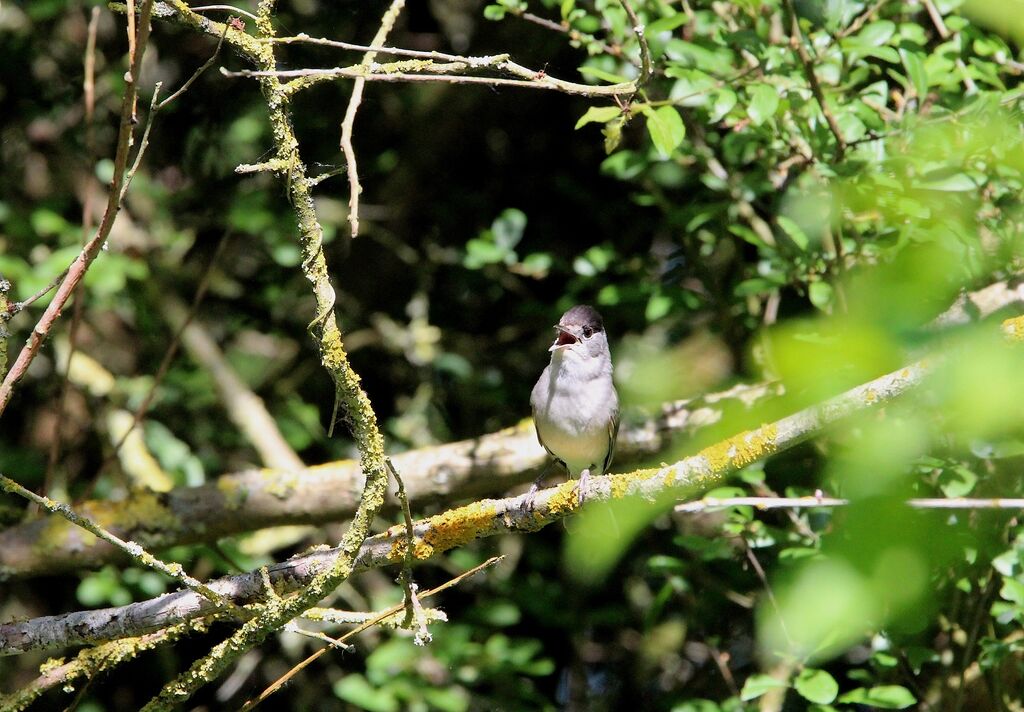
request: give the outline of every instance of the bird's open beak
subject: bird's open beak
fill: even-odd
[[[557,332],[556,340],[548,350],[552,352],[578,342],[578,338],[566,327],[559,325],[554,326]]]

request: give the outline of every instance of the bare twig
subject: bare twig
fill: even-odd
[[[932,22],[943,41],[949,39],[953,34],[945,23],[940,12],[932,0],[922,0],[922,3],[925,7]],[[955,64],[960,71],[963,82],[968,94],[973,94],[977,92],[977,85],[970,76],[966,65],[960,57],[956,57]]]
[[[889,0],[876,0],[876,2],[867,8],[846,27],[842,29],[835,34],[835,39],[841,39],[850,35],[854,34],[860,30],[868,20],[875,16],[878,12]]]
[[[134,109],[138,91],[138,80],[145,48],[148,41],[153,0],[143,0],[139,15],[138,32],[131,35],[132,59],[129,70],[125,75],[125,86],[113,170],[106,209],[94,236],[84,247],[72,264],[53,299],[33,329],[29,339],[0,386],[0,416],[4,411],[12,398],[14,387],[27,371],[64,307],[102,247],[113,226],[122,202],[121,188],[124,179],[135,118]],[[135,15],[133,7],[131,15],[134,24]]]
[[[58,275],[46,286],[41,289],[24,301],[13,303],[9,305],[9,314],[11,316],[23,310],[40,299],[60,284],[64,279],[68,273],[69,268],[66,268]]]
[[[790,497],[751,497],[707,498],[677,505],[674,511],[686,513],[696,513],[721,508],[737,506],[751,506],[760,510],[787,508],[797,509],[808,508],[830,508],[850,505],[849,499],[818,496]],[[1024,509],[1024,498],[961,498],[916,498],[905,500],[905,504],[910,508],[920,509]]]
[[[191,9],[196,12],[217,11],[225,11],[247,17],[255,21],[259,18],[254,14],[246,10],[231,5],[221,4],[214,4],[216,5],[194,6]]]
[[[326,652],[326,647],[315,652],[293,668],[269,686],[256,698],[247,702],[242,708],[240,712],[248,712],[264,701],[278,690],[295,675]],[[442,584],[421,594],[421,598],[426,599],[458,584],[479,572],[500,562],[504,556],[493,557],[473,568],[464,572]],[[342,643],[349,638],[401,611],[405,603],[396,605],[365,621],[358,627],[337,640]]]
[[[549,90],[578,96],[621,96],[635,93],[638,84],[634,81],[605,85],[591,85],[566,81],[527,68],[508,59],[507,54],[491,57],[466,57],[445,63],[436,63],[429,60],[401,62],[365,67],[361,65],[319,69],[281,70],[244,70],[233,72],[222,68],[221,73],[228,77],[242,77],[295,79],[285,86],[288,93],[293,94],[318,82],[341,77],[371,81],[400,82],[439,82],[504,86]],[[517,78],[463,76],[464,72],[487,68],[505,72]]]
[[[358,168],[352,141],[352,136],[355,118],[362,100],[365,78],[361,77],[354,80],[350,99],[341,126],[340,147],[345,157],[350,191],[348,219],[352,238],[357,237],[359,232],[359,197],[362,191],[358,175]],[[382,45],[393,28],[398,16],[404,7],[406,0],[393,0],[381,21],[380,26],[371,43],[371,48],[363,56],[361,66],[368,67],[375,59],[377,52],[373,47]]]
[[[405,526],[407,546],[400,576],[400,582],[404,589],[406,615],[403,624],[407,627],[415,630],[415,641],[419,646],[429,642],[431,638],[424,613],[417,595],[417,587],[413,580],[412,571],[413,557],[412,553],[415,541],[414,525],[408,498],[403,481],[392,461],[388,459],[389,469],[396,482],[397,496],[401,506]]]
[[[508,9],[509,14],[550,30],[564,34],[573,42],[593,44],[602,52],[617,57],[624,57],[622,47],[617,44],[604,42],[591,34],[582,32],[572,27],[566,22],[560,23],[534,14],[529,12],[516,9]]]

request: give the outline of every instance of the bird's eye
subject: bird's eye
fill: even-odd
[[[584,326],[582,331],[585,338],[589,338],[594,334],[593,329],[589,326]]]

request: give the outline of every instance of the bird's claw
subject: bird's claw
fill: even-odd
[[[534,511],[536,494],[539,488],[538,484],[534,483],[523,499],[521,507],[524,512],[531,513]]]
[[[577,501],[578,506],[582,506],[586,499],[589,489],[589,470],[585,469],[581,473],[576,487]]]

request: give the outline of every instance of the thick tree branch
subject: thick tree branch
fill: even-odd
[[[670,466],[639,470],[631,473],[592,478],[587,503],[639,496],[649,500],[678,496],[714,485],[731,472],[803,442],[845,417],[887,403],[919,384],[928,370],[921,362],[881,377],[816,406],[724,440]],[[118,608],[73,613],[0,626],[0,654],[13,654],[25,651],[139,635],[214,612],[213,604],[189,590]],[[479,538],[514,532],[534,531],[578,511],[576,482],[571,481],[536,493],[533,508],[526,508],[526,495],[498,500],[482,500],[414,523],[415,544],[411,555],[420,562]],[[357,556],[350,560],[336,548],[320,551],[268,567],[269,576],[276,590],[293,590],[334,568],[339,559],[349,562],[353,571],[402,563],[408,551],[405,524],[398,524],[362,543]],[[239,603],[260,598],[265,589],[260,571],[208,583],[212,590]]]
[[[176,489],[168,493],[138,492],[119,502],[97,500],[80,503],[76,508],[123,538],[135,540],[149,548],[214,540],[224,536],[282,524],[316,524],[348,518],[354,511],[364,479],[357,461],[346,460],[293,470],[251,470],[219,477],[216,481],[196,487]],[[419,504],[450,504],[459,500],[499,495],[520,484],[534,480],[548,460],[538,443],[530,420],[516,426],[468,440],[398,454],[391,459],[404,477],[409,498]],[[0,578],[31,576],[100,566],[119,557],[119,551],[58,518],[38,519],[0,531]],[[663,450],[668,443],[720,421],[728,410],[743,409],[782,392],[778,384],[737,385],[729,390],[664,406],[661,415],[641,422],[624,423],[618,440],[617,463],[627,463]]]

